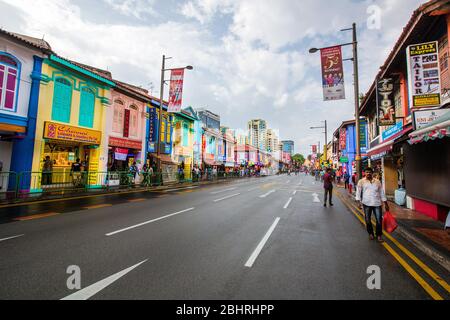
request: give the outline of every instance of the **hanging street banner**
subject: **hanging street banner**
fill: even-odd
[[[395,125],[396,121],[395,113],[394,92],[394,80],[390,78],[386,79],[382,79],[377,81],[377,104],[378,124],[380,127],[385,126],[390,126]]]
[[[343,68],[342,53],[341,46],[338,46],[322,49],[321,50],[322,74],[324,101],[329,101],[340,100],[345,99],[344,72]]]
[[[181,112],[182,102],[183,83],[184,79],[184,69],[174,69],[171,74],[170,89],[169,94],[169,98],[168,113],[176,113]]]
[[[441,105],[441,95],[440,74],[438,42],[434,40],[434,42],[423,43],[409,46],[407,50],[408,76],[410,105],[414,108],[436,107]]]
[[[315,154],[317,153],[317,145],[312,145],[312,153]]]
[[[366,120],[361,120],[360,123],[360,152],[363,157],[367,155],[368,145],[368,124]]]
[[[342,128],[340,131],[339,136],[339,150],[341,150],[341,151],[346,149],[347,133],[347,132],[346,128]]]

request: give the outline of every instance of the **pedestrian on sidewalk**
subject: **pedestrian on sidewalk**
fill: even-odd
[[[344,179],[345,189],[346,191],[349,187],[350,181],[350,176],[348,172],[346,170],[344,174]]]
[[[359,201],[364,211],[367,230],[371,240],[375,239],[371,217],[373,212],[376,219],[376,237],[379,242],[383,242],[382,235],[382,203],[384,202],[386,211],[389,211],[389,207],[385,193],[381,182],[373,177],[373,168],[365,168],[365,177],[358,182],[356,193],[356,200]]]
[[[332,172],[331,168],[327,168],[326,172],[323,177],[324,185],[324,207],[328,206],[327,205],[327,204],[328,194],[329,196],[329,205],[332,206],[333,206],[332,200],[333,186],[333,179]]]

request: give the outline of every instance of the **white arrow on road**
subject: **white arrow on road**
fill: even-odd
[[[316,193],[314,193],[313,196],[313,202],[316,203],[320,203],[319,195]]]
[[[269,192],[265,194],[260,196],[260,198],[265,198],[276,191],[277,190],[273,190],[269,191]]]
[[[131,271],[147,261],[149,260],[147,258],[146,260],[110,276],[83,289],[61,299],[62,300],[86,300],[93,296],[113,283]]]

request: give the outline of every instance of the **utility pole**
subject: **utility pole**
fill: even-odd
[[[161,170],[161,155],[160,157],[161,151],[160,153],[161,145],[161,135],[163,111],[163,99],[164,95],[165,75],[165,63],[166,59],[165,55],[163,55],[162,62],[161,77],[160,98],[159,118],[158,121],[158,131],[157,152],[157,171],[160,172]]]
[[[354,74],[355,108],[355,119],[356,127],[355,125],[356,135],[356,154],[355,161],[357,178],[358,180],[362,178],[361,156],[360,141],[360,115],[359,84],[359,80],[358,59],[357,38],[356,23],[353,23],[352,30],[353,28],[353,58]]]

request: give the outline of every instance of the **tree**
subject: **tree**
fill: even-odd
[[[292,160],[299,164],[300,166],[304,164],[305,160],[304,156],[301,154],[295,154],[292,158]]]

